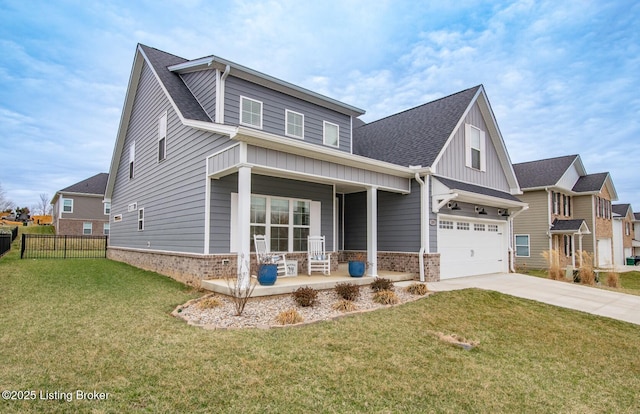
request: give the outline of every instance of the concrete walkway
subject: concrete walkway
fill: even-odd
[[[581,311],[596,315],[603,316],[640,325],[640,296],[626,294],[570,283],[557,281],[519,274],[492,274],[487,275],[459,278],[427,283],[428,287],[431,291],[448,291],[469,288],[477,288],[496,291],[517,297],[524,298],[557,306]]]

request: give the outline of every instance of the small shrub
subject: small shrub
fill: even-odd
[[[428,293],[428,289],[426,285],[427,284],[419,283],[414,283],[408,286],[407,285],[406,291],[414,295],[425,295]]]
[[[217,307],[222,305],[222,303],[217,297],[213,296],[211,296],[203,299],[197,302],[196,307],[201,310],[209,309]]]
[[[283,325],[299,323],[304,321],[303,317],[300,315],[296,309],[290,309],[280,313],[276,318],[276,320],[279,324]]]
[[[298,306],[305,307],[311,307],[318,303],[318,298],[317,300],[318,293],[315,289],[308,287],[301,287],[296,290],[293,294],[294,299]]]
[[[389,305],[398,303],[399,299],[395,292],[388,290],[381,290],[383,291],[376,292],[373,297],[373,301],[385,305]]]
[[[353,301],[342,299],[332,305],[332,309],[337,310],[341,312],[351,312],[357,310],[357,306]]]
[[[378,292],[384,290],[393,290],[394,286],[392,281],[389,279],[376,277],[376,278],[372,284],[371,283],[371,288],[374,292]]]
[[[609,272],[607,275],[607,286],[614,288],[618,288],[620,287],[619,274],[614,272]]]
[[[345,300],[354,301],[358,298],[360,293],[359,286],[349,283],[340,283],[335,286],[335,290],[338,296]]]

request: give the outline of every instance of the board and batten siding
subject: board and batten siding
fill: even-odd
[[[411,193],[405,195],[401,194],[382,191],[378,191],[378,215],[377,219],[378,231],[378,250],[383,251],[406,252],[419,252],[421,245],[421,234],[420,229],[421,223],[420,212],[421,196],[420,186],[415,180],[411,180]],[[366,218],[366,204],[364,212]]]
[[[206,169],[206,155],[216,152],[233,143],[226,137],[184,126],[160,87],[152,72],[145,62],[141,75],[135,98],[116,177],[112,198],[110,246],[190,253],[204,253],[204,224]],[[166,111],[167,117],[166,159],[158,162],[158,119]],[[135,140],[134,178],[129,180],[129,148]],[[144,208],[144,231],[138,231],[138,211]],[[119,214],[123,219],[117,223],[112,219]],[[128,206],[135,203],[137,207],[132,211],[128,211]]]
[[[323,184],[252,174],[251,179],[251,194],[258,195],[317,201],[321,203],[321,232],[325,237],[327,251],[333,250],[333,211],[334,207],[333,200],[333,186]],[[230,239],[231,227],[231,193],[237,193],[237,172],[217,180],[211,180],[212,187],[211,196],[210,253],[229,253],[231,243]]]
[[[353,193],[345,194],[344,199],[344,250],[367,250],[367,201],[366,192]]]
[[[205,70],[201,71],[192,72],[180,75],[183,81],[208,115],[211,120],[215,120],[216,90],[216,70]]]
[[[351,117],[262,86],[230,75],[225,82],[225,106],[224,123],[228,125],[239,125],[239,115],[240,95],[263,103],[263,123],[262,130],[269,133],[285,136],[286,119],[285,114],[286,109],[300,113],[304,115],[304,141],[314,144],[323,145],[323,121],[330,122],[339,126],[339,150],[351,152]],[[299,138],[287,137],[294,140]]]
[[[510,192],[510,187],[490,136],[485,122],[477,103],[475,103],[456,132],[441,158],[436,165],[436,170],[439,175],[456,180],[483,186],[506,192]],[[485,146],[486,164],[486,171],[481,171],[466,167],[465,132],[465,124],[470,124],[486,132]]]
[[[515,257],[516,266],[525,266],[528,268],[541,269],[548,268],[548,264],[542,255],[542,252],[549,250],[549,219],[550,215],[548,194],[545,190],[526,192],[518,197],[521,201],[529,204],[529,209],[522,212],[514,219],[513,224],[514,236],[529,234],[530,252],[530,257]],[[515,239],[513,242],[515,247]]]

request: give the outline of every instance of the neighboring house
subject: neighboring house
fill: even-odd
[[[108,173],[100,173],[94,176],[79,182],[56,192],[51,202],[53,206],[53,223],[57,235],[109,235],[109,222],[110,204],[103,201],[108,178]]]
[[[633,232],[634,236],[632,242],[633,252],[633,256],[640,256],[640,213],[634,213]]]
[[[112,206],[109,257],[172,276],[185,282],[237,274],[238,262],[252,256],[252,234],[266,234],[270,251],[287,253],[287,260],[298,260],[298,268],[305,268],[307,235],[325,235],[333,269],[356,252],[366,251],[370,275],[377,275],[378,269],[410,271],[429,280],[473,274],[509,271],[509,220],[526,206],[513,195],[521,193],[505,145],[482,85],[368,124],[358,119],[365,111],[215,56],[189,60],[138,44],[114,151],[105,198]]]
[[[613,251],[612,240],[613,232],[611,200],[617,200],[617,194],[609,173],[587,174],[579,155],[566,156],[515,164],[514,169],[523,193],[519,198],[529,204],[529,209],[514,219],[514,226],[516,253],[516,264],[523,267],[538,268],[546,268],[550,264],[543,256],[543,252],[554,250],[558,252],[560,267],[571,265],[575,267],[581,264],[575,252],[583,250],[594,255],[594,265],[607,267],[612,265]]]
[[[613,244],[613,265],[626,265],[626,257],[631,257],[633,254],[633,248],[632,244],[634,235],[633,227],[634,215],[630,204],[617,204],[612,205],[613,217],[613,236],[612,240]]]

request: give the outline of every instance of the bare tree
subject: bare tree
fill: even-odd
[[[13,209],[14,207],[14,203],[7,198],[4,190],[0,182],[0,212],[9,211]]]
[[[39,196],[39,201],[37,205],[33,208],[31,209],[36,213],[37,213],[41,215],[46,215],[50,213],[52,208],[50,201],[49,195],[45,193],[41,193]]]

